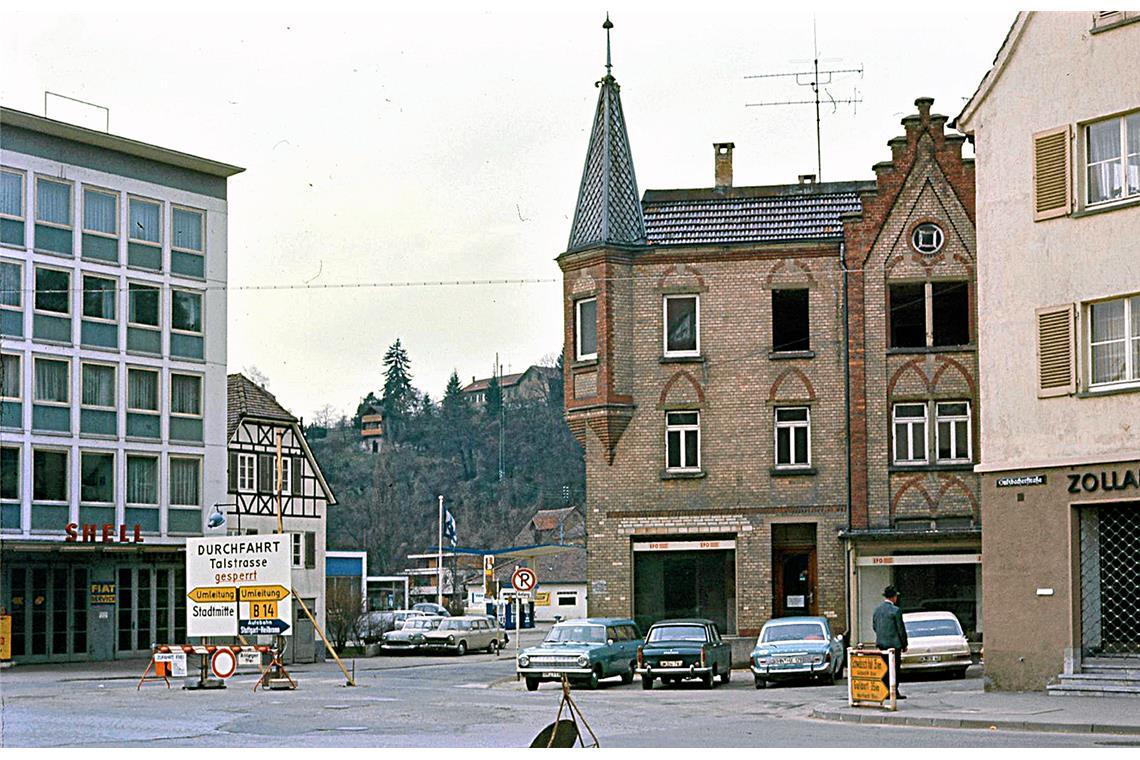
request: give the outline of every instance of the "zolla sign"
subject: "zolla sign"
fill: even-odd
[[[289,622],[292,618],[291,589],[291,551],[292,539],[290,533],[212,538],[187,539],[187,635],[192,636],[222,636],[274,634],[291,635]]]

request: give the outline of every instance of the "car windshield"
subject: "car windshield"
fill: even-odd
[[[707,635],[704,627],[699,625],[672,625],[668,626],[656,626],[651,629],[647,639],[649,643],[665,641],[686,641],[703,642],[707,641]]]
[[[908,636],[916,638],[934,636],[959,636],[963,635],[960,627],[956,620],[943,618],[944,619],[916,620],[904,620],[904,625]]]
[[[434,621],[428,618],[411,618],[406,621],[404,628],[406,630],[412,630],[421,629],[426,630],[435,628]]]
[[[826,639],[823,629],[818,623],[790,623],[788,624],[770,625],[765,628],[761,636],[761,643],[770,643],[786,641],[822,641]]]
[[[591,643],[605,642],[605,631],[602,626],[588,625],[556,625],[549,632],[544,643],[586,642]]]
[[[452,619],[442,621],[439,626],[439,630],[469,630],[471,626],[471,621],[467,620],[457,620]]]

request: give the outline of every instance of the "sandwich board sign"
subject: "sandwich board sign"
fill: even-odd
[[[187,636],[291,635],[292,604],[291,587],[291,533],[224,537],[188,538],[186,542]]]
[[[849,706],[870,706],[881,707],[892,711],[897,709],[897,677],[893,655],[894,650],[880,650],[872,648],[848,648],[848,669]]]

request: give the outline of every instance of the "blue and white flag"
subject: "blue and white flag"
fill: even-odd
[[[457,540],[456,523],[452,514],[447,509],[444,523],[443,534],[445,540],[453,547],[457,545]]]

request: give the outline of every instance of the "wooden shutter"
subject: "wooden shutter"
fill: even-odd
[[[1069,214],[1071,210],[1071,143],[1069,126],[1061,127],[1038,133],[1033,136],[1033,184],[1034,222]]]
[[[305,568],[310,569],[315,568],[316,564],[316,537],[314,532],[304,532],[304,564]]]
[[[238,455],[234,452],[229,452],[228,461],[228,490],[231,492],[237,492],[238,465]]]
[[[1036,310],[1038,374],[1038,397],[1043,398],[1074,394],[1076,388],[1076,378],[1074,308],[1072,304]]]
[[[275,456],[263,454],[258,456],[258,491],[262,493],[275,493],[276,477],[276,471]]]
[[[304,459],[301,457],[293,457],[291,467],[291,493],[294,495],[303,495],[303,467]]]

